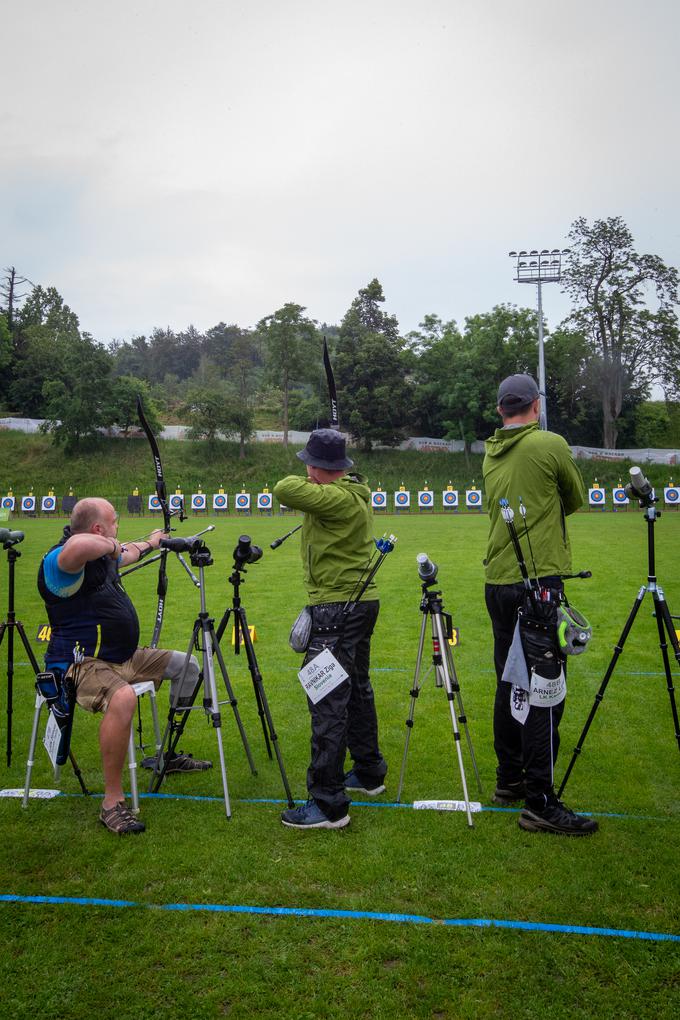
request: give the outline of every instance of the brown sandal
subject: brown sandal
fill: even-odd
[[[104,826],[112,832],[119,835],[134,834],[140,833],[145,831],[145,826],[126,806],[122,800],[109,809],[104,809],[103,805],[100,811],[99,819]]]

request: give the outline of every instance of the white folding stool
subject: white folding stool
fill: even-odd
[[[27,807],[30,794],[30,786],[32,770],[34,764],[39,725],[42,709],[47,702],[39,692],[36,693],[35,709],[29,748],[22,806]],[[156,756],[161,752],[161,736],[157,708],[155,684],[151,681],[145,681],[131,685],[138,699],[148,694],[150,701],[156,751]],[[130,731],[130,736],[128,748],[128,763],[130,774],[130,780],[132,807],[133,813],[139,813],[139,796],[138,789],[136,752],[133,721]],[[60,767],[56,766],[54,770],[55,780],[59,778]]]

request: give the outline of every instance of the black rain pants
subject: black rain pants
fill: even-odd
[[[497,681],[494,709],[494,746],[497,758],[497,783],[500,788],[525,780],[527,802],[530,807],[543,808],[544,798],[553,795],[553,771],[559,748],[559,726],[566,700],[551,708],[530,707],[527,719],[523,725],[511,715],[511,684],[501,680],[505,664],[513,637],[518,611],[525,597],[525,588],[522,583],[505,585],[487,584],[485,590],[486,605],[491,620],[494,639],[494,659]],[[542,586],[561,591],[564,586],[560,577],[544,577],[539,579]]]
[[[312,606],[312,630],[310,644],[305,656],[305,665],[325,648],[329,648],[348,674],[348,678],[315,705],[308,699],[308,705],[311,717],[311,760],[307,774],[307,790],[328,818],[334,820],[346,816],[350,801],[344,790],[345,756],[349,749],[355,771],[361,782],[369,786],[380,785],[387,771],[387,765],[379,749],[377,715],[369,675],[371,638],[379,612],[378,599],[357,603],[342,625],[344,602]]]

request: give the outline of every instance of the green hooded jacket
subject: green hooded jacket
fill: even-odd
[[[373,534],[373,517],[370,505],[370,489],[361,475],[352,472],[329,484],[316,484],[299,476],[286,476],[274,486],[274,495],[284,505],[304,512],[301,547],[305,585],[311,606],[331,602],[344,602],[352,595],[374,549]],[[375,583],[370,584],[364,597],[375,598]]]
[[[486,441],[486,452],[483,465],[484,485],[490,520],[490,527],[485,564],[487,584],[509,584],[521,581],[521,573],[506,524],[500,512],[499,499],[507,499],[515,514],[515,523],[529,574],[539,576],[571,573],[571,552],[565,517],[578,509],[586,497],[582,479],[566,441],[555,433],[539,430],[538,421],[516,427],[497,429],[492,437]],[[524,533],[524,523],[519,512],[520,496],[527,510],[526,520],[531,544],[531,552]]]

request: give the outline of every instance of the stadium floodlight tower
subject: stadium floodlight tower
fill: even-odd
[[[516,261],[516,282],[526,284],[535,284],[537,289],[538,327],[538,346],[539,362],[538,367],[540,399],[540,427],[547,430],[546,391],[542,299],[542,284],[547,283],[556,283],[561,281],[562,257],[569,255],[569,249],[535,250],[510,251],[508,255]]]

